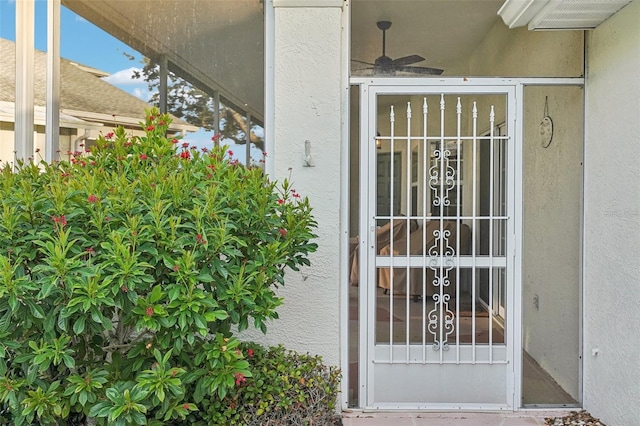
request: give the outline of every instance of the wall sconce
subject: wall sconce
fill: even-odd
[[[377,149],[382,149],[382,141],[380,137],[380,132],[377,132],[377,136],[375,140],[375,144]]]

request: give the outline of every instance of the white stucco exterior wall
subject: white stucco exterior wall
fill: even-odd
[[[638,77],[640,62],[640,1],[634,1],[590,33],[587,42],[588,61],[586,95],[585,195],[584,272],[584,407],[610,425],[636,425],[640,418],[640,310],[638,306],[640,298],[640,83]]]
[[[534,86],[525,88],[525,97],[523,155],[523,201],[523,283],[522,296],[523,348],[576,401],[580,402],[580,331],[582,202],[583,150],[583,89],[579,87]],[[548,102],[549,112],[554,124],[553,142],[545,149],[540,142],[540,122],[543,116],[545,102]],[[525,403],[549,403],[545,399],[537,401],[526,400]],[[524,391],[530,384],[525,377],[523,384]],[[570,403],[568,399],[555,403]]]
[[[288,271],[286,275],[286,285],[278,293],[284,297],[284,305],[278,309],[280,318],[269,324],[268,334],[250,333],[245,337],[269,344],[282,343],[290,349],[322,355],[325,363],[340,366],[340,245],[340,153],[342,117],[341,107],[343,94],[341,76],[342,26],[342,10],[336,1],[332,7],[317,7],[322,3],[301,1],[275,3],[275,99],[274,152],[267,153],[274,161],[275,178],[279,181],[290,177],[296,191],[310,199],[318,225],[316,242],[320,248],[311,257],[311,267],[305,267],[299,272]],[[311,154],[316,167],[302,167],[306,140],[311,141]]]

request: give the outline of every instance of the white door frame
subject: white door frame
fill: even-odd
[[[512,137],[521,142],[523,133],[522,124],[524,87],[530,85],[584,85],[584,78],[529,78],[519,79],[497,78],[350,78],[349,86],[355,85],[360,87],[360,100],[361,106],[367,105],[369,88],[373,86],[383,86],[391,84],[395,87],[406,87],[407,94],[419,87],[435,87],[437,91],[450,93],[450,88],[466,94],[464,87],[486,88],[486,93],[494,93],[498,87],[512,87],[515,92],[515,113],[509,119],[514,121]],[[514,187],[509,191],[515,197],[514,216],[514,230],[513,243],[514,249],[509,253],[514,256],[513,270],[508,273],[514,274],[514,290],[508,300],[511,305],[512,325],[508,331],[507,339],[512,342],[510,358],[513,367],[509,371],[508,381],[513,398],[507,402],[508,409],[517,410],[521,405],[522,359],[522,333],[521,314],[522,308],[521,269],[522,237],[522,149],[517,142],[514,146],[516,161],[514,169]],[[343,304],[342,315],[342,338],[343,348],[348,347],[348,290],[343,290],[342,295]],[[367,396],[367,368],[361,360],[360,365],[360,376],[359,397],[360,405],[366,409],[372,409],[366,406]],[[365,329],[358,335],[360,351],[367,350],[369,340]],[[361,133],[361,145],[365,145],[372,129],[371,124]],[[359,125],[363,128],[362,123],[368,123],[367,108],[361,108]],[[348,167],[343,177],[343,192],[348,194],[349,182]],[[359,311],[360,318],[366,318],[368,308],[367,304],[360,304]],[[500,407],[490,406],[479,406],[475,407],[463,407],[467,409],[495,409]],[[343,356],[342,367],[344,371],[348,371],[349,362],[347,357]],[[343,212],[348,211],[348,197],[344,197],[342,206]],[[346,124],[350,113],[347,100],[344,115]],[[348,384],[343,382],[343,392],[347,394]],[[346,266],[343,266],[342,276],[347,277]],[[348,234],[344,233],[343,247],[348,239]],[[348,150],[348,137],[343,141],[347,148],[341,152]],[[344,127],[343,135],[348,135],[348,126]],[[366,295],[366,289],[361,288],[361,297]],[[347,408],[347,401],[343,398],[343,408]],[[348,288],[348,279],[344,284],[344,288]],[[360,245],[366,243],[361,239]]]

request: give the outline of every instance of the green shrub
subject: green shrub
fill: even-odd
[[[281,186],[269,181],[259,167],[243,167],[224,149],[202,152],[165,137],[170,117],[149,110],[144,137],[129,137],[122,127],[100,139],[90,153],[70,153],[70,160],[52,164],[20,164],[14,172],[8,165],[1,170],[0,193],[0,398],[3,424],[74,424],[88,416],[97,418],[98,424],[164,424],[194,416],[205,396],[215,395],[223,399],[235,388],[237,375],[250,376],[249,365],[230,330],[254,326],[266,332],[266,320],[277,317],[276,309],[282,302],[273,290],[284,283],[285,270],[309,264],[307,255],[315,250],[311,205],[291,188],[287,180]]]
[[[337,396],[339,391],[340,373],[338,369],[325,366],[320,357],[288,351],[282,346],[272,347],[267,349],[255,344],[241,344],[243,353],[248,354],[249,368],[253,377],[246,378],[237,376],[237,386],[222,399],[214,395],[202,402],[203,410],[207,410],[206,421],[202,425],[309,425],[323,426],[339,424],[339,417],[336,413]]]

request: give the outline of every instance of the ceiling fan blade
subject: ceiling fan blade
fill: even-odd
[[[367,65],[373,66],[375,64],[355,59],[351,59],[352,62],[354,62]]]
[[[367,67],[363,68],[352,68],[351,72],[360,72],[365,71],[372,70],[376,69],[373,67]]]
[[[407,56],[395,59],[392,62],[394,66],[399,66],[408,65],[423,61],[426,59],[418,55],[409,55],[411,56]]]
[[[426,67],[410,66],[402,66],[400,67],[395,67],[395,71],[400,71],[419,74],[437,75],[441,75],[444,70],[435,68]]]

